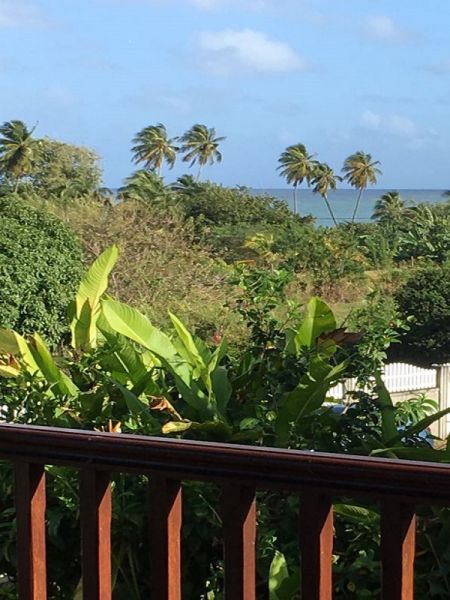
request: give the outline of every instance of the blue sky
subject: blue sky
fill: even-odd
[[[133,168],[130,159],[130,141],[136,131],[146,125],[163,121],[172,136],[180,135],[196,121],[215,127],[219,135],[225,135],[222,164],[205,171],[206,176],[229,185],[241,184],[257,187],[283,187],[275,170],[279,154],[288,144],[301,142],[337,170],[346,156],[357,150],[369,152],[383,164],[379,188],[450,188],[450,1],[388,0],[0,0],[0,121],[19,118],[31,125],[38,122],[37,133],[94,148],[102,157],[106,184],[116,187]],[[181,162],[166,177],[172,179],[187,170]]]

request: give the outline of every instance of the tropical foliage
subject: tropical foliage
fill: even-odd
[[[345,159],[343,168],[344,178],[350,185],[358,190],[358,195],[352,217],[354,223],[363,191],[371,184],[373,185],[377,183],[377,177],[382,174],[380,169],[378,168],[379,162],[372,159],[372,156],[361,151],[358,151]]]
[[[166,161],[170,168],[174,166],[176,159],[176,153],[178,149],[175,145],[175,139],[169,139],[166,128],[162,123],[155,125],[147,126],[137,133],[133,140],[133,145],[132,149],[134,162],[138,164],[143,163],[145,168],[151,170],[156,170],[160,176],[163,165]]]
[[[82,253],[80,244],[73,232],[55,218],[41,211],[25,205],[16,197],[0,197],[0,326],[14,328],[21,333],[30,333],[38,330],[51,344],[58,344],[67,333],[67,329],[64,317],[67,304],[78,284],[82,271]]]
[[[340,176],[336,175],[330,166],[325,163],[317,163],[315,167],[311,183],[313,186],[313,192],[321,195],[325,202],[333,222],[337,227],[337,221],[329,201],[328,196],[330,190],[336,191],[337,183],[342,180]]]
[[[118,252],[113,245],[99,256],[84,277],[69,310],[71,342],[62,355],[53,356],[38,332],[27,338],[11,330],[0,330],[0,373],[4,378],[2,415],[10,421],[147,434],[179,435],[203,439],[365,454],[369,453],[416,457],[421,451],[431,460],[448,460],[448,450],[433,450],[416,433],[432,421],[424,403],[398,415],[380,381],[378,391],[360,395],[342,414],[331,409],[329,388],[349,372],[355,335],[337,327],[336,317],[324,301],[314,297],[305,306],[289,303],[283,318],[277,317],[277,307],[283,303],[290,277],[285,269],[266,270],[241,268],[236,277],[244,298],[235,307],[249,327],[251,342],[245,352],[232,356],[223,337],[206,342],[193,335],[173,313],[171,335],[156,327],[140,311],[105,295]],[[145,574],[147,567],[142,542],[145,478],[114,478],[115,512],[113,527],[114,588],[118,597],[131,596],[137,599],[146,597]],[[49,555],[52,566],[49,583],[50,599],[72,599],[80,580],[75,525],[78,500],[73,473],[52,467],[48,480]],[[295,519],[298,507],[273,494],[267,494],[261,501],[258,554],[258,584],[263,590],[269,573],[270,587],[283,600],[296,593]],[[191,549],[184,568],[189,575],[190,597],[219,597],[222,584],[220,549],[214,540],[220,537],[220,521],[215,510],[214,489],[195,484],[186,486],[188,521],[202,523],[185,533]],[[339,598],[347,598],[349,581],[373,594],[378,584],[376,576],[362,574],[377,562],[375,553],[356,564],[355,550],[361,543],[377,552],[377,509],[371,505],[359,508],[346,504],[336,504],[338,537],[345,542],[336,548],[336,591]],[[14,552],[8,530],[1,529],[1,571],[15,577]],[[11,511],[10,475],[4,466],[0,469],[1,502],[0,511],[4,517]],[[423,535],[418,538],[420,560],[431,574],[441,568]],[[282,515],[280,537],[273,536],[274,519]],[[410,423],[411,414],[418,414],[419,422]],[[428,591],[426,580],[417,583]],[[358,546],[351,541],[357,535]],[[346,348],[346,359],[340,353]]]
[[[45,199],[57,198],[66,201],[89,197],[95,194],[101,183],[101,170],[99,166],[99,157],[92,151],[85,148],[61,142],[47,138],[38,141],[38,149],[34,155],[32,165],[28,172],[27,181],[33,192],[37,193],[40,198]]]
[[[34,132],[34,128],[30,130],[21,120],[13,120],[5,123],[0,127],[0,172],[10,178],[14,181],[14,189],[17,191],[21,179],[26,176],[30,172],[37,147],[36,140],[32,137]]]
[[[435,265],[422,268],[417,271],[397,290],[395,297],[401,317],[410,323],[409,330],[402,339],[402,344],[391,349],[391,355],[400,359],[427,366],[437,363],[445,363],[450,362],[450,343],[449,339],[450,323],[450,264],[441,266]]]
[[[316,166],[313,155],[309,155],[306,147],[302,144],[296,144],[288,147],[281,155],[278,161],[279,163],[278,169],[281,176],[285,178],[287,183],[293,185],[294,213],[298,214],[297,197],[297,188],[305,181],[309,185],[313,177]]]
[[[184,154],[183,161],[188,162],[190,167],[198,163],[198,167],[197,181],[200,177],[202,168],[207,164],[211,165],[222,162],[222,155],[219,149],[220,143],[226,139],[224,136],[218,137],[214,128],[209,128],[202,124],[195,124],[179,138],[181,144],[181,152]]]
[[[97,429],[329,451],[449,461],[448,450],[432,448],[419,432],[437,417],[435,404],[420,396],[395,408],[376,374],[395,355],[419,362],[447,360],[450,203],[407,205],[395,191],[386,194],[378,201],[372,223],[335,223],[334,227],[317,227],[312,217],[298,217],[285,203],[266,195],[258,196],[243,187],[229,188],[184,175],[167,184],[157,172],[166,164],[170,167],[183,142],[169,137],[163,125],[144,129],[142,154],[134,156],[141,168],[127,178],[118,193],[102,187],[97,157],[88,150],[45,138],[35,141],[29,128],[15,133],[12,121],[5,132],[26,145],[15,144],[20,169],[14,173],[3,166],[0,173],[0,282],[4,291],[0,313],[0,417],[10,421]],[[340,600],[379,596],[379,508],[369,503],[356,506],[343,498],[335,507],[334,592]],[[296,531],[298,499],[267,492],[259,497],[258,596],[275,600],[294,600],[299,586]],[[184,534],[189,553],[185,558],[186,597],[220,600],[222,585],[221,523],[217,513],[217,490],[211,486],[192,484],[185,486],[187,525]],[[114,498],[113,548],[115,597],[138,599],[149,596],[146,587],[145,508],[146,478],[116,477],[113,482]],[[48,469],[49,599],[72,600],[79,583],[76,476],[68,470]],[[422,509],[418,521],[418,566],[417,597],[444,600],[450,596],[448,513]],[[277,167],[295,188],[306,182],[322,197],[334,218],[332,193],[340,179],[326,163],[320,163],[301,145],[288,147]],[[0,572],[14,579],[15,567],[11,472],[0,466],[0,516],[8,526],[0,529]],[[198,168],[217,159],[221,140],[211,128],[198,125],[190,147],[180,154]],[[347,160],[346,180],[361,194],[379,175],[376,161],[360,151]],[[336,404],[329,391],[331,385],[350,375],[367,388]],[[92,266],[80,283],[82,251]],[[0,578],[1,598],[17,597]]]

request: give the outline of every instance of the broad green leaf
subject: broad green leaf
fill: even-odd
[[[135,416],[139,415],[144,412],[149,413],[149,407],[136,396],[127,388],[116,381],[110,379],[110,381],[116,388],[120,390],[130,413]]]
[[[214,417],[215,407],[211,405],[208,397],[200,388],[193,378],[192,370],[187,363],[178,356],[176,350],[169,337],[152,325],[150,321],[138,311],[122,303],[111,300],[102,300],[103,315],[113,330],[131,339],[144,347],[161,360],[163,365],[172,373],[178,390],[185,402],[197,411],[202,419]]]
[[[0,364],[0,375],[1,377],[12,378],[18,377],[20,373],[20,369],[17,368],[9,365],[4,365]]]
[[[232,387],[228,377],[228,373],[226,367],[217,367],[211,374],[212,391],[214,395],[217,407],[217,409],[222,417],[226,417],[226,409],[232,393]]]
[[[304,319],[295,337],[295,342],[297,349],[303,347],[312,348],[316,343],[317,339],[321,334],[330,332],[336,329],[336,321],[333,312],[325,302],[315,296],[307,303]]]
[[[18,355],[21,353],[19,345],[15,335],[19,335],[12,330],[8,329],[0,329],[0,354],[5,354]]]
[[[228,349],[228,345],[226,339],[223,337],[219,345],[215,350],[211,357],[210,361],[208,365],[208,372],[211,374],[214,370],[220,363],[226,354]]]
[[[333,508],[335,513],[345,517],[353,522],[360,523],[373,524],[379,522],[379,514],[374,511],[362,506],[352,504],[334,503]]]
[[[191,362],[196,366],[204,370],[206,369],[206,367],[202,357],[195,343],[191,334],[180,320],[173,314],[170,311],[169,314],[170,318],[174,326],[178,336],[184,347],[189,357]]]
[[[137,384],[147,374],[148,370],[146,365],[142,357],[142,353],[138,351],[131,341],[124,336],[111,331],[102,330],[102,332],[108,344],[105,354],[101,358],[102,366],[109,369],[114,372],[124,374],[133,384]]]
[[[232,430],[227,424],[221,421],[207,421],[202,423],[185,420],[187,421],[172,421],[165,424],[162,428],[162,433],[167,434],[173,434],[182,433],[188,430],[191,430],[203,435],[209,440],[226,442],[230,440],[232,436]]]
[[[82,280],[74,302],[69,310],[71,319],[72,347],[79,349],[88,349],[96,347],[97,343],[97,320],[100,314],[100,299],[107,289],[108,285],[108,277],[118,258],[118,251],[117,246],[113,245],[102,253],[94,262]]]
[[[297,597],[298,591],[300,586],[299,569],[297,569],[290,575],[284,555],[277,551],[276,551],[269,569],[269,580],[268,584],[269,590],[269,600],[292,600],[292,598]]]
[[[61,395],[78,396],[79,390],[69,377],[59,369],[54,360],[44,341],[39,334],[35,333],[33,339],[29,342],[29,347],[34,359],[46,381],[52,386],[53,390],[57,389]]]
[[[167,360],[173,359],[176,355],[176,350],[169,337],[151,324],[147,317],[135,309],[125,304],[112,300],[102,300],[102,306],[103,314],[110,327],[115,331],[131,339],[158,356]]]
[[[11,354],[17,358],[21,359],[25,368],[31,375],[41,371],[36,362],[26,339],[15,331],[6,329],[0,329],[0,354]]]
[[[447,449],[440,450],[425,446],[419,447],[394,446],[394,447],[373,450],[370,456],[381,456],[385,455],[390,458],[397,458],[409,460],[424,461],[441,462],[450,463],[450,451]]]
[[[428,416],[422,419],[416,423],[399,431],[394,439],[389,442],[392,443],[396,443],[402,439],[415,434],[422,432],[435,422],[450,413],[450,408],[447,408],[436,413]]]
[[[193,423],[190,421],[174,421],[166,423],[161,430],[164,435],[182,433],[186,431],[192,427]]]
[[[279,551],[276,550],[269,569],[269,579],[268,583],[269,589],[269,600],[280,600],[276,592],[279,590],[283,582],[289,577],[289,573],[285,556]]]
[[[345,361],[333,367],[324,362],[320,357],[316,357],[311,361],[310,368],[311,372],[304,375],[295,389],[285,395],[283,403],[278,412],[276,426],[277,444],[284,445],[287,441],[290,423],[296,423],[303,417],[320,408],[325,400],[329,389],[341,378],[347,368],[347,362]]]
[[[392,445],[390,440],[394,440],[397,436],[397,428],[395,420],[395,408],[390,395],[382,379],[381,375],[378,371],[375,375],[376,384],[377,400],[381,412],[382,426],[382,432],[383,440],[386,445]]]

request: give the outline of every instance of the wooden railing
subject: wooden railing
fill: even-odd
[[[307,600],[331,600],[332,594],[333,513],[332,500],[335,496],[367,497],[381,502],[381,539],[382,591],[384,600],[413,600],[413,586],[415,538],[415,505],[447,505],[450,499],[450,465],[221,444],[15,425],[0,425],[0,459],[11,461],[15,466],[19,599],[24,600],[46,600],[45,465],[63,465],[78,468],[81,474],[81,508],[83,591],[83,600],[111,600],[111,550],[110,546],[111,502],[110,473],[115,472],[150,474],[151,518],[150,549],[152,553],[152,600],[181,600],[180,534],[182,517],[182,481],[193,480],[215,482],[222,486],[221,515],[222,519],[225,563],[225,600],[255,600],[255,555],[256,513],[255,490],[278,489],[301,494],[299,534],[302,570],[302,599]]]

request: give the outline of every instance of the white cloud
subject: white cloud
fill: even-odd
[[[409,32],[398,25],[389,17],[385,15],[377,15],[375,16],[368,16],[365,21],[365,31],[370,37],[379,41],[390,43],[399,43],[408,41],[411,37],[411,32]]]
[[[382,132],[409,138],[417,137],[420,133],[420,129],[414,121],[407,117],[396,114],[382,114],[376,113],[370,110],[365,110],[361,116],[361,122],[364,127],[373,130],[377,130]]]
[[[423,66],[422,69],[430,72],[436,75],[446,75],[450,74],[450,59],[446,59],[436,63],[432,64]]]
[[[201,9],[210,10],[221,8],[225,8],[233,6],[238,6],[247,9],[263,9],[275,4],[273,0],[189,0],[189,3]]]
[[[252,71],[261,73],[268,72],[285,72],[305,69],[307,65],[304,59],[300,56],[286,43],[270,39],[266,34],[249,29],[239,30],[226,29],[218,32],[211,32],[205,31],[200,33],[198,41],[200,48],[203,52],[203,61],[207,70],[215,74],[224,75],[238,71]]]
[[[0,28],[41,27],[46,25],[45,19],[42,16],[36,6],[26,0],[0,0]]]
[[[428,129],[420,126],[415,121],[408,117],[402,115],[390,113],[389,114],[377,113],[370,110],[366,110],[361,114],[360,122],[363,127],[372,131],[377,132],[381,135],[389,135],[398,137],[406,140],[413,145],[418,147],[425,142],[438,137],[437,132],[431,128]]]

